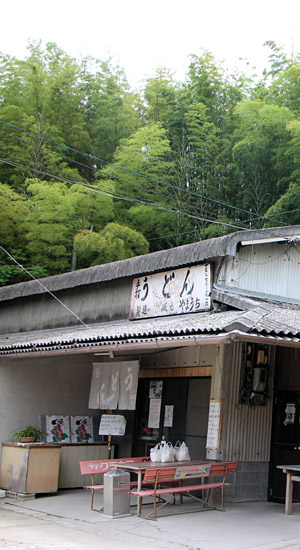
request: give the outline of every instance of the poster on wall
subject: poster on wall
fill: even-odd
[[[70,443],[70,435],[69,416],[59,415],[46,415],[46,441],[53,443]]]
[[[72,443],[86,443],[94,441],[93,434],[93,416],[70,416],[71,429],[70,436]]]
[[[162,396],[163,381],[150,381],[149,390],[149,398],[161,398]]]

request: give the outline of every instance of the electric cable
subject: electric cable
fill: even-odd
[[[16,167],[26,169],[37,172],[44,175],[67,183],[72,184],[78,185],[85,188],[90,189],[96,193],[112,196],[112,197],[129,202],[136,202],[150,206],[155,207],[163,211],[174,213],[176,214],[181,213],[181,214],[196,220],[212,223],[210,219],[198,216],[185,212],[167,208],[161,205],[155,204],[145,200],[135,199],[130,197],[126,197],[107,191],[101,190],[91,185],[78,182],[65,178],[57,176],[29,167],[1,158],[0,157],[0,162]],[[213,223],[224,226],[225,225],[232,228],[236,229],[245,230],[246,228],[225,222],[221,222],[213,219]]]
[[[23,266],[3,247],[0,244],[0,249],[20,268],[29,276],[35,281],[49,294],[61,305],[78,320],[85,328],[89,328],[89,326],[80,319],[80,317],[58,298],[39,280],[35,277]]]
[[[54,144],[59,147],[75,152],[79,154],[98,161],[102,163],[121,170],[125,171],[134,175],[150,181],[164,185],[189,194],[220,205],[229,208],[252,215],[254,214],[250,211],[233,206],[235,205],[230,205],[209,197],[199,194],[201,193],[192,192],[184,188],[181,188],[168,183],[134,171],[110,162],[90,154],[81,152],[78,150],[57,142],[49,138],[40,135],[33,132],[27,131],[17,126],[0,120],[0,124],[4,124],[32,136],[37,137],[50,143]]]

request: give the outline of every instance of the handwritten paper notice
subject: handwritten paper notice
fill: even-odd
[[[164,423],[164,427],[172,427],[173,425],[173,420],[174,406],[172,405],[167,405],[165,406]]]
[[[120,415],[108,415],[102,414],[101,418],[99,430],[99,435],[109,435],[122,436],[125,434],[126,424],[126,420],[124,416]]]
[[[151,428],[159,428],[160,423],[161,403],[161,399],[150,399],[149,411],[148,422],[148,427]]]
[[[222,405],[221,401],[212,400],[210,403],[209,413],[208,426],[207,439],[206,448],[211,449],[218,449],[220,444],[220,439],[221,417],[221,413]]]

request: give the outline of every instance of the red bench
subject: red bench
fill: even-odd
[[[222,506],[221,510],[224,511],[224,488],[232,485],[226,481],[227,474],[236,473],[237,462],[222,462],[224,463],[204,464],[195,464],[188,466],[180,466],[180,463],[173,467],[152,469],[147,469],[144,474],[143,485],[149,485],[153,484],[153,488],[139,490],[131,490],[130,494],[137,496],[141,499],[141,510],[144,497],[152,497],[154,506],[153,511],[144,518],[157,520],[157,511],[164,506],[172,501],[163,499],[163,503],[157,508],[157,498],[162,501],[162,495],[173,495],[173,499],[176,494],[185,495],[203,503],[205,507],[209,507],[213,509],[219,509],[209,503],[210,494],[212,489],[221,489]],[[182,483],[190,478],[201,478],[201,483],[197,483],[193,485],[186,485]],[[204,491],[204,499],[190,493],[196,491]],[[162,487],[163,484],[173,482],[175,486]],[[182,482],[178,485],[178,481]],[[217,480],[218,477],[222,479]]]
[[[99,509],[94,508],[94,492],[103,490],[104,486],[103,484],[95,484],[95,474],[104,474],[111,471],[116,468],[117,464],[124,463],[124,464],[138,462],[146,462],[150,461],[150,457],[143,457],[139,457],[116,459],[95,460],[87,461],[80,461],[80,467],[81,475],[91,475],[91,485],[85,486],[82,488],[92,490],[91,497],[91,510],[101,512],[103,511],[103,508]],[[130,485],[132,488],[137,486],[137,482],[131,482]]]

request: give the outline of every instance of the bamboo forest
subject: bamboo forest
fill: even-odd
[[[185,81],[177,82],[168,68],[160,68],[137,89],[130,89],[124,70],[110,59],[102,60],[91,58],[76,60],[51,42],[42,48],[40,42],[30,43],[26,59],[18,59],[3,52],[0,56],[0,285],[7,285],[27,280],[30,276],[43,277],[92,266],[219,236],[243,229],[255,229],[300,223],[300,56],[288,56],[277,43],[270,41],[265,44],[269,52],[269,65],[261,75],[236,71],[231,74],[206,50],[201,56],[191,55],[188,61]]]

